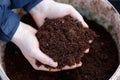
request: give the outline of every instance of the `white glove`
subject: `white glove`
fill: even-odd
[[[39,27],[44,24],[44,22],[45,18],[49,18],[51,19],[56,18],[63,17],[67,15],[69,15],[75,19],[81,22],[83,26],[84,27],[88,28],[88,25],[84,22],[83,17],[78,13],[80,12],[78,12],[70,5],[56,2],[52,0],[43,0],[43,1],[39,3],[34,7],[30,10],[30,13],[38,26]],[[80,64],[76,64],[72,66],[66,66],[62,68],[62,70],[71,69],[78,67],[80,67],[82,64],[82,62],[78,63]],[[60,71],[60,69],[51,69],[51,71]],[[84,52],[87,53],[89,52],[89,49],[88,49]],[[90,40],[89,42],[91,43],[92,41]],[[47,68],[44,69],[48,70]]]
[[[17,45],[21,50],[24,56],[29,62],[33,67],[34,69],[39,70],[47,70],[43,68],[45,67],[38,67],[36,64],[36,60],[40,61],[41,63],[46,64],[53,67],[57,67],[58,64],[55,62],[50,58],[46,55],[40,51],[39,46],[38,40],[37,39],[35,35],[37,31],[35,29],[28,25],[21,22],[20,22],[19,26],[16,32],[11,40],[11,41]]]
[[[63,17],[67,15],[69,15],[75,19],[80,21],[83,25],[84,27],[88,27],[88,25],[84,22],[83,18],[79,13],[79,12],[74,9],[71,5],[67,4],[59,3],[52,0],[44,0],[38,4],[30,10],[30,13],[34,19],[36,23],[39,27],[44,23],[45,18],[50,18],[51,19],[56,18]]]

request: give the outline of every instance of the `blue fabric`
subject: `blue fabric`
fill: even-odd
[[[24,9],[28,12],[29,12],[31,8],[32,8],[41,1],[43,0],[11,0],[11,8],[19,8],[24,7]]]
[[[43,0],[32,0],[25,6],[24,7],[24,8],[28,13],[31,9],[32,8],[38,3],[42,1]]]
[[[11,9],[16,8],[23,8],[28,12],[29,12],[31,8],[32,8],[42,0],[0,0],[0,39],[7,42],[10,41],[17,29],[19,25],[20,19],[20,17],[13,12],[12,13]]]
[[[0,39],[7,42],[10,40],[11,40],[12,37],[17,29],[18,26],[20,21],[20,18],[16,15],[10,10],[4,6],[0,6]]]

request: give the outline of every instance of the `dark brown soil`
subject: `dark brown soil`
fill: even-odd
[[[76,63],[80,63],[81,59],[84,55],[84,51],[90,47],[89,40],[93,40],[94,42],[94,39],[96,36],[95,32],[94,32],[91,30],[87,28],[83,28],[83,27],[80,22],[79,22],[75,20],[72,17],[68,16],[63,17],[65,18],[51,19],[46,19],[44,25],[39,28],[37,33],[36,34],[37,37],[39,42],[39,46],[42,51],[46,54],[52,58],[53,58],[54,61],[58,62],[58,67],[56,68],[61,68],[67,65],[70,66],[74,65]],[[37,64],[39,67],[38,61]]]
[[[99,37],[97,37],[91,45],[90,50],[91,51],[82,58],[83,66],[79,68],[72,70],[65,71],[52,73],[50,72],[37,71],[33,69],[26,59],[23,56],[19,49],[12,43],[8,43],[5,52],[5,59],[4,59],[6,67],[6,72],[8,76],[9,76],[11,80],[108,80],[115,71],[116,70],[119,63],[118,60],[118,51],[115,43],[111,36],[103,27],[98,24],[97,24],[93,21],[86,20],[86,21],[89,25],[91,29],[95,31]],[[34,25],[32,26],[36,26],[31,22],[33,22],[29,15],[28,15],[21,19],[25,22]]]

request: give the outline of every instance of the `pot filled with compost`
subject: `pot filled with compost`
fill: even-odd
[[[72,4],[78,12],[80,12],[84,18],[85,22],[89,25],[89,29],[82,26],[81,22],[78,21],[73,18],[69,15],[59,18],[52,19],[46,18],[44,23],[41,27],[37,27],[37,26],[32,18],[29,14],[24,14],[26,15],[22,16],[21,21],[28,24],[32,26],[38,30],[36,34],[35,35],[37,38],[39,42],[39,47],[42,52],[46,54],[50,57],[53,58],[54,61],[58,62],[58,66],[55,68],[51,67],[47,65],[43,64],[36,60],[36,64],[38,67],[42,65],[50,71],[51,72],[37,70],[33,69],[33,68],[25,58],[20,50],[16,45],[11,42],[7,43],[5,43],[1,41],[0,47],[1,55],[0,59],[1,63],[1,67],[0,72],[1,80],[54,80],[119,80],[120,78],[119,62],[120,46],[120,27],[119,29],[120,23],[120,16],[114,7],[106,0],[62,0],[56,0],[57,2]],[[74,67],[69,70],[64,69],[69,66],[75,66],[73,65],[78,65],[78,67]]]

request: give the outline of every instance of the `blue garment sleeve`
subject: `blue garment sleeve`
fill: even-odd
[[[20,17],[13,12],[12,13],[11,9],[16,8],[23,8],[28,12],[36,5],[41,1],[43,0],[0,0],[0,40],[2,40],[6,42],[10,41],[17,29],[19,25],[20,19]]]
[[[20,20],[19,16],[18,16],[9,9],[4,5],[0,5],[0,39],[6,42],[10,41],[11,39],[18,27]]]
[[[26,10],[25,11],[29,12],[32,8],[40,2],[43,0],[11,0],[11,2],[12,6],[11,4],[12,8],[20,8],[22,7]]]

